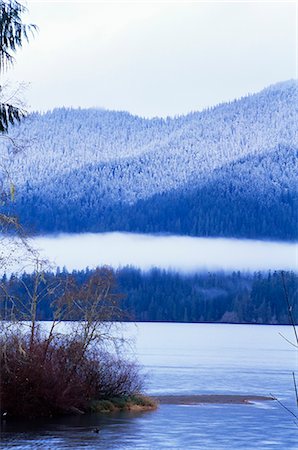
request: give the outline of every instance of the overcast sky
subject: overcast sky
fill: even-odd
[[[269,84],[296,77],[297,15],[295,2],[232,2],[144,1],[130,2],[124,1],[44,1],[27,1],[29,12],[25,19],[38,25],[39,31],[34,40],[17,53],[15,68],[7,74],[7,78],[30,83],[25,96],[31,110],[46,110],[61,106],[99,107],[126,111],[146,117],[183,114],[258,91]]]

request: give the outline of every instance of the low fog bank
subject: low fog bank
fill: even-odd
[[[204,238],[181,236],[159,236],[123,233],[103,233],[95,234],[87,233],[85,234],[63,234],[55,236],[37,237],[34,241],[35,245],[41,252],[42,256],[47,258],[57,267],[66,267],[69,271],[77,269],[93,268],[99,265],[108,265],[116,268],[128,265],[135,266],[145,270],[155,267],[187,273],[198,271],[216,271],[221,270],[228,271],[239,270],[243,271],[291,270],[297,271],[297,244],[292,243],[213,238]]]

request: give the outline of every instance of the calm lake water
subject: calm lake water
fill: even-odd
[[[44,421],[29,422],[20,424],[3,421],[0,447],[18,449],[108,449],[112,450],[133,449],[250,449],[298,449],[298,428],[289,414],[275,402],[264,402],[251,405],[161,405],[157,411],[144,413],[124,413],[107,416],[97,414]],[[279,333],[292,340],[293,331],[290,327],[280,326],[205,324],[184,324],[142,323],[124,325],[123,334],[135,338],[135,353],[147,374],[147,392],[151,394],[240,394],[275,395],[288,407],[295,409],[294,394],[291,371],[297,370],[297,351],[284,340]],[[101,430],[99,434],[92,432],[96,426]]]

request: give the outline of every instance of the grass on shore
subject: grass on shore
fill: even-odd
[[[157,409],[158,404],[155,400],[147,396],[140,394],[130,396],[122,397],[117,397],[111,398],[107,400],[93,400],[91,403],[89,408],[90,412],[94,412],[107,413],[123,411],[148,411]]]

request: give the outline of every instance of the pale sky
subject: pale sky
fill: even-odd
[[[297,2],[239,1],[234,2],[162,1],[72,1],[44,1],[27,1],[29,13],[24,20],[37,24],[40,32],[17,54],[15,67],[6,74],[7,78],[30,84],[26,92],[26,99],[30,110],[46,110],[61,106],[86,107],[97,107],[116,110],[124,110],[146,117],[184,114],[258,91],[269,84],[297,77]]]

